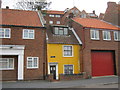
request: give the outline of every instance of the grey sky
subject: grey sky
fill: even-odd
[[[95,13],[99,15],[99,13],[104,13],[107,7],[107,2],[112,1],[118,3],[120,0],[47,0],[49,1],[53,2],[52,3],[50,7],[50,9],[55,10],[65,10],[67,8],[73,8],[71,7],[76,6],[80,11],[84,10],[89,13],[93,11],[94,10],[97,12]],[[2,0],[2,8],[6,8],[4,7],[9,6],[12,10],[13,8],[13,4],[18,0]]]

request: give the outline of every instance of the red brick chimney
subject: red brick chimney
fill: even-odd
[[[107,3],[108,7],[112,7],[116,6],[116,2],[109,2]]]

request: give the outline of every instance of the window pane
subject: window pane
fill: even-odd
[[[63,35],[63,30],[59,30],[59,34],[62,35]]]
[[[13,62],[14,60],[13,59],[9,59],[9,63],[8,67],[11,68],[13,68]]]
[[[2,28],[0,28],[0,38],[2,38]]]
[[[28,67],[32,67],[32,61],[28,61]]]
[[[57,24],[60,24],[60,21],[57,21]]]
[[[107,34],[105,30],[104,33],[104,39],[107,39]]]
[[[64,34],[67,35],[68,33],[68,29],[66,28],[64,28]]]
[[[24,30],[24,37],[27,38],[28,38],[28,30]]]
[[[58,34],[58,27],[55,27],[55,34]]]
[[[32,67],[37,67],[38,65],[37,59],[38,60],[39,59],[35,58],[34,59],[34,66]]]
[[[9,33],[10,35],[10,30],[8,29],[6,29],[5,32],[5,37],[9,37],[10,36]]]
[[[67,50],[67,46],[64,46],[64,50]]]
[[[64,73],[67,74],[73,74],[73,65],[64,65]]]
[[[29,33],[29,38],[34,38],[34,34],[33,33]]]

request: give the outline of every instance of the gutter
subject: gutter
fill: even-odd
[[[4,24],[0,25],[1,26],[5,26],[18,27],[24,27],[37,28],[45,28],[45,27],[33,26],[27,26],[19,25],[21,26],[17,25],[7,25]]]

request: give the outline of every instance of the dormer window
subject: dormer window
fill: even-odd
[[[68,35],[68,28],[63,27],[65,28],[61,27],[55,27],[54,30],[54,34],[57,35]]]

